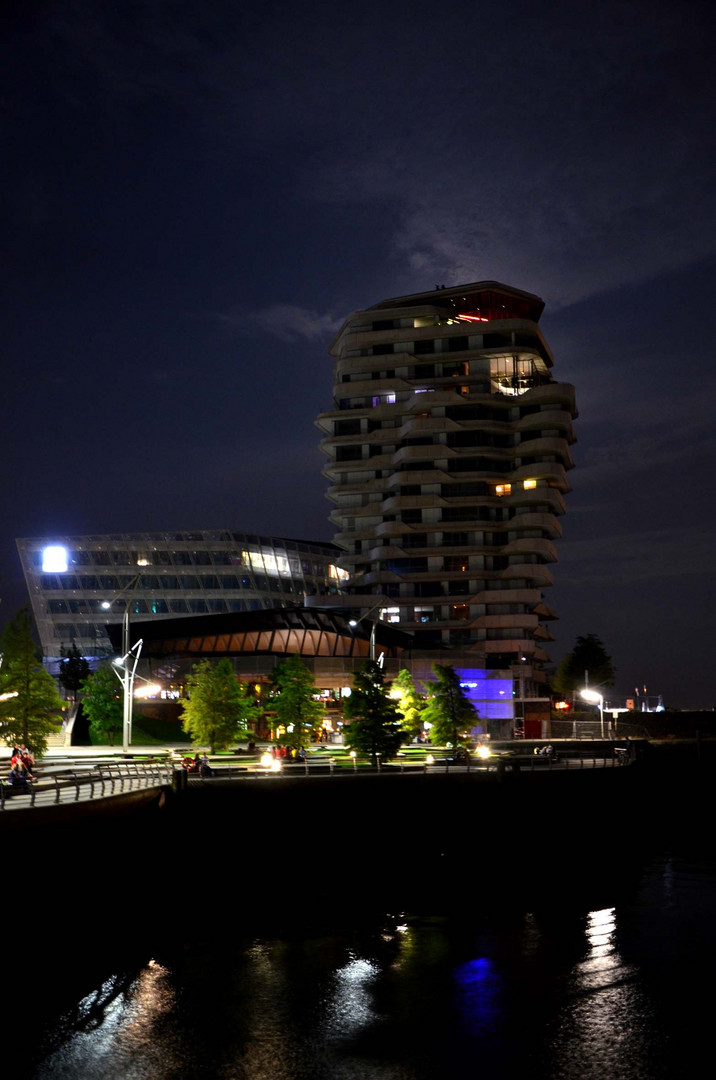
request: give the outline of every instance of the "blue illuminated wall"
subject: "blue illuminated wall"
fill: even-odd
[[[477,711],[480,719],[476,729],[483,732],[487,730],[486,720],[514,720],[513,683],[511,679],[500,678],[482,669],[455,668],[461,687]]]

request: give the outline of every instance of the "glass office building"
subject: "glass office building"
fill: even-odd
[[[128,605],[132,620],[176,618],[180,616],[250,612],[301,604],[306,596],[320,597],[338,594],[348,574],[336,566],[339,551],[331,544],[226,531],[202,531],[198,532],[130,533],[103,535],[18,539],[17,545],[44,655],[49,660],[59,657],[73,642],[86,657],[108,655],[112,652],[106,624],[120,623]]]

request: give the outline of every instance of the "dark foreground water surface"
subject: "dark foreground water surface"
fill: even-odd
[[[524,902],[511,883],[493,903],[470,858],[454,871],[440,911],[440,867],[426,873],[423,906],[417,877],[411,883],[413,910],[379,909],[380,888],[347,893],[350,873],[316,891],[310,890],[311,858],[287,880],[277,874],[260,904],[252,908],[253,889],[271,852],[192,872],[193,889],[173,893],[160,878],[85,898],[85,907],[64,922],[70,948],[59,950],[50,970],[36,956],[31,980],[16,979],[6,1031],[15,1027],[24,1048],[20,1055],[25,1073],[42,1079],[125,1080],[210,1077],[262,1080],[429,1080],[449,1077],[622,1078],[650,1080],[708,1074],[700,1059],[711,1056],[713,1033],[713,963],[716,956],[716,863],[701,845],[640,854],[605,879],[595,850],[593,872],[570,889],[567,876],[549,888],[549,863],[561,854],[544,851],[542,885]],[[370,862],[355,866],[354,882],[370,874]],[[600,842],[613,847],[622,842],[604,830]]]

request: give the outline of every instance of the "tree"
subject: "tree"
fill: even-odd
[[[237,680],[230,660],[225,658],[215,662],[204,660],[194,665],[192,673],[187,680],[189,696],[182,704],[181,713],[183,730],[188,733],[196,744],[209,744],[212,753],[228,747],[231,743],[248,738],[251,734],[249,724],[255,712],[255,700],[246,686]]]
[[[344,702],[344,715],[351,723],[344,728],[346,744],[358,753],[369,755],[374,766],[379,754],[383,761],[394,757],[403,742],[404,734],[401,724],[402,715],[399,711],[396,702],[390,698],[384,685],[382,668],[374,661],[367,661],[363,670],[356,673],[351,694]]]
[[[422,715],[423,722],[431,725],[430,734],[431,742],[438,744],[451,744],[454,748],[458,747],[462,736],[474,726],[478,718],[477,712],[460,685],[459,677],[452,666],[436,664],[432,665],[436,681],[425,684],[428,692],[428,703]]]
[[[603,690],[612,686],[617,675],[611,658],[607,653],[600,639],[594,634],[577,637],[575,647],[564,657],[557,670],[552,683],[554,690],[562,694],[573,694],[586,686],[585,672],[588,672],[589,688]]]
[[[417,690],[411,674],[407,669],[401,669],[393,683],[393,690],[400,692],[397,701],[398,708],[402,715],[401,727],[406,735],[411,739],[419,735],[423,728],[423,711],[426,705],[426,700]]]
[[[313,729],[320,728],[324,713],[321,703],[315,699],[315,681],[311,672],[297,654],[277,664],[271,676],[272,692],[271,706],[275,710],[277,727],[284,727],[285,733],[280,736],[279,741],[288,746],[299,748],[312,740]]]
[[[115,735],[123,730],[123,702],[121,685],[115,673],[109,665],[103,665],[83,681],[80,688],[83,694],[82,710],[88,716],[91,739],[96,743],[103,743],[107,741],[113,747]]]
[[[81,689],[81,684],[91,675],[89,665],[78,649],[74,641],[67,651],[61,645],[61,656],[64,658],[60,661],[58,679],[61,685],[68,693],[73,703],[76,702],[77,691]]]
[[[0,723],[2,727],[2,736],[8,745],[23,742],[36,757],[41,757],[47,749],[47,736],[56,729],[53,721],[61,711],[63,703],[53,679],[43,667],[40,653],[33,638],[31,617],[29,609],[25,608],[18,612],[4,630],[0,644],[2,659],[0,666],[0,695],[7,695],[6,699],[0,702]]]

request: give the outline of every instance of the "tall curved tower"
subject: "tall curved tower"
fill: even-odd
[[[574,388],[552,379],[553,357],[537,324],[545,304],[537,296],[489,280],[387,300],[349,316],[330,348],[334,359],[334,407],[318,418],[333,510],[330,518],[337,528],[335,543],[344,551],[339,564],[350,573],[350,604],[379,610],[381,618],[415,634],[416,649],[436,652],[447,646],[453,656],[488,669],[511,670],[524,684],[543,682],[544,643],[552,638],[544,623],[555,617],[543,599],[543,590],[552,583],[550,564],[554,562],[572,459]]]

